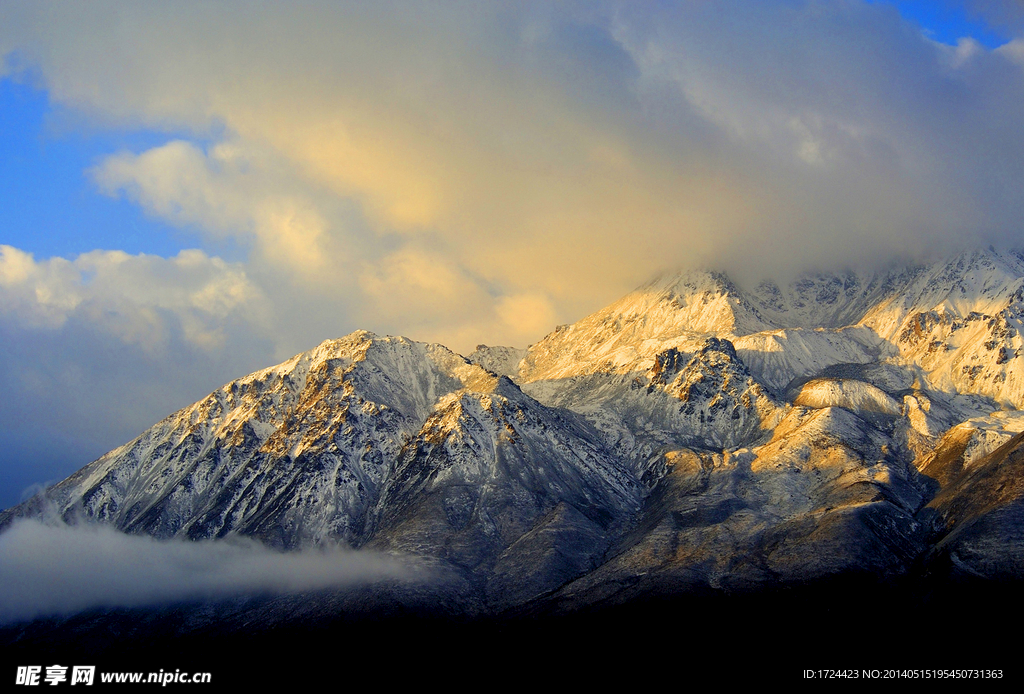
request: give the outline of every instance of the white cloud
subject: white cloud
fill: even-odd
[[[222,180],[237,177],[244,164],[234,157],[223,156],[232,150],[227,146],[214,149],[209,158],[196,146],[187,142],[176,140],[137,155],[125,152],[110,156],[92,170],[92,177],[103,192],[113,196],[122,192],[150,212],[182,225],[196,224],[212,233],[238,233],[244,230],[247,222],[245,191],[234,190],[222,184]]]
[[[43,266],[37,265],[31,254],[3,244],[0,248],[0,312],[8,315],[15,314],[23,323],[33,326],[44,326],[57,327],[63,324],[68,314],[80,304],[82,299],[75,285],[81,283],[81,276],[66,259],[55,258]]]
[[[1024,38],[1016,38],[1005,44],[996,50],[997,53],[1004,55],[1007,59],[1024,67]]]
[[[255,242],[261,256],[303,278],[320,275],[326,263],[324,243],[328,224],[312,195],[288,177],[288,165],[265,152],[249,151],[239,142],[223,143],[212,148],[208,155],[192,143],[176,140],[138,154],[123,152],[107,158],[91,170],[92,178],[103,192],[112,196],[123,195],[141,205],[147,212],[182,226],[192,226],[215,238],[233,237],[244,242]]]
[[[160,541],[147,537],[126,535],[105,526],[72,526],[20,520],[0,534],[0,621],[13,621],[52,615],[68,614],[95,607],[131,607],[199,599],[214,599],[247,594],[283,594],[385,581],[390,582],[429,581],[432,575],[424,568],[409,560],[370,551],[323,548],[287,553],[275,551],[247,538],[200,542],[176,540]]]
[[[980,43],[974,39],[969,37],[963,37],[958,40],[957,44],[953,50],[953,57],[952,64],[954,68],[960,68],[974,58],[984,53],[984,49]]]
[[[246,320],[255,323],[265,320],[261,312],[261,291],[249,281],[243,268],[196,250],[185,250],[169,259],[145,255],[133,256],[120,251],[95,251],[80,255],[72,261],[57,257],[38,262],[29,254],[9,246],[0,246],[0,315],[24,327],[58,329],[76,314],[95,327],[156,355],[166,348],[168,318],[173,318],[181,325],[185,339],[194,345],[208,349],[223,347],[222,325],[232,314],[243,313]]]
[[[365,275],[390,276],[394,258],[428,244],[456,274],[476,284],[469,294],[495,295],[488,316],[497,321],[500,299],[535,291],[548,296],[560,321],[613,297],[667,264],[733,264],[743,248],[763,271],[858,262],[974,236],[985,242],[1011,239],[1020,210],[1016,192],[1024,146],[1006,119],[1024,104],[1022,75],[1003,69],[1013,46],[991,53],[969,38],[954,49],[931,42],[887,5],[852,3],[703,3],[455,6],[413,2],[368,7],[355,4],[281,6],[94,4],[43,15],[44,4],[18,8],[11,23],[23,62],[36,66],[53,98],[103,119],[191,129],[203,137],[220,127],[225,139],[205,149],[181,140],[145,152],[116,154],[96,167],[95,180],[107,191],[126,195],[154,214],[207,233],[250,239],[259,265],[309,292],[349,295]],[[445,310],[444,281],[437,282],[431,318],[409,311],[405,319],[463,330],[462,317]]]

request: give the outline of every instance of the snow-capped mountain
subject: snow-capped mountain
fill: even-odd
[[[195,540],[242,532],[285,547],[326,540],[359,544],[380,486],[406,441],[415,435],[440,398],[463,388],[491,388],[496,377],[443,347],[358,332],[338,340],[329,341],[282,364],[229,383],[202,400],[163,420],[133,441],[105,455],[49,490],[46,499],[66,518],[96,519],[130,532],[142,532],[159,537],[185,536]]]
[[[783,286],[764,281],[749,291],[719,272],[695,271],[664,275],[576,323],[560,327],[527,349],[481,346],[467,359],[441,346],[361,332],[324,343],[279,365],[236,380],[163,421],[26,503],[0,514],[0,528],[23,516],[54,512],[70,522],[103,522],[130,533],[199,539],[245,534],[282,549],[336,543],[420,555],[460,576],[474,602],[487,612],[538,603],[561,609],[690,589],[735,590],[820,580],[855,573],[884,579],[926,570],[982,577],[1024,577],[1024,517],[1018,509],[1020,431],[1024,430],[1024,254],[987,249],[934,264],[875,272],[808,275]]]

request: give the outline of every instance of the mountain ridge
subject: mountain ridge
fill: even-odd
[[[1024,255],[987,249],[926,266],[804,276],[783,287],[763,282],[748,292],[721,273],[699,270],[662,275],[601,310],[552,332],[526,349],[480,346],[467,359],[440,345],[358,331],[218,388],[24,504],[0,513],[0,531],[20,518],[40,516],[47,507],[68,522],[103,522],[130,533],[195,540],[244,535],[285,550],[331,543],[421,555],[452,570],[485,614],[537,604],[578,606],[675,590],[746,590],[865,574],[884,580],[923,571],[938,562],[952,575],[1024,576],[1015,537],[1024,536],[1024,515],[1014,494],[959,507],[955,500],[1003,483],[1019,453],[1007,443],[1024,429],[1024,342]]]

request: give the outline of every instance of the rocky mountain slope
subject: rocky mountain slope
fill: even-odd
[[[922,267],[808,276],[782,287],[767,282],[747,291],[720,273],[697,271],[662,276],[608,307],[553,332],[527,349],[481,346],[467,359],[440,346],[358,332],[226,385],[31,500],[0,515],[0,528],[24,517],[55,513],[70,523],[103,522],[130,533],[198,539],[245,535],[284,549],[337,543],[421,556],[458,578],[457,600],[471,611],[494,613],[540,605],[558,611],[698,590],[741,592],[854,576],[884,581],[915,574],[1014,580],[1024,576],[1024,517],[1020,501],[1024,391],[1024,255],[988,249]]]

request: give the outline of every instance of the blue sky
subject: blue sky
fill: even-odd
[[[969,37],[989,48],[996,48],[1015,37],[1012,27],[1003,16],[981,13],[979,3],[967,3],[944,0],[905,0],[901,2],[893,0],[873,0],[878,4],[887,4],[895,7],[904,18],[918,26],[924,34],[933,40],[954,46],[962,38]]]
[[[0,507],[15,503],[30,484],[54,481],[227,381],[359,328],[443,343],[465,353],[479,343],[522,346],[616,298],[665,267],[712,264],[743,277],[884,262],[972,243],[1022,244],[1020,182],[1024,176],[1024,8],[1015,0],[962,3],[905,2],[645,3],[307,3],[24,3],[0,1],[0,274],[0,470]]]
[[[29,251],[44,259],[53,255],[70,257],[98,248],[118,248],[130,253],[142,252],[173,255],[181,249],[183,235],[165,223],[146,217],[136,205],[99,194],[85,173],[104,155],[124,149],[139,151],[167,141],[166,133],[74,127],[74,115],[61,116],[60,110],[52,107],[44,90],[8,79],[0,82],[0,227],[4,232],[4,242]]]
[[[99,194],[87,172],[106,156],[119,151],[140,152],[186,134],[143,128],[113,128],[90,122],[85,116],[50,102],[46,90],[23,80],[0,79],[0,228],[4,232],[3,242],[33,253],[39,260],[53,256],[71,257],[96,249],[119,249],[131,254],[146,253],[169,257],[196,244],[196,230],[171,224],[145,213],[138,205],[119,197]],[[217,250],[230,255],[238,251],[224,246]]]

